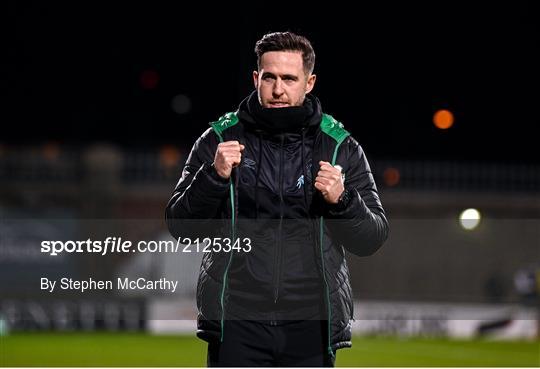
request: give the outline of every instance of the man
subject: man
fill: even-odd
[[[186,163],[180,180],[167,207],[166,216],[170,231],[176,237],[231,237],[240,241],[232,252],[222,252],[221,248],[203,254],[197,289],[198,337],[209,342],[208,366],[334,366],[336,349],[351,346],[351,320],[353,316],[353,302],[344,250],[360,256],[372,255],[388,237],[388,225],[367,160],[361,147],[335,119],[323,113],[318,99],[310,94],[317,78],[313,73],[315,54],[308,39],[290,32],[269,33],[256,43],[258,69],[252,73],[255,91],[242,101],[236,112],[226,114],[217,121],[197,140]]]

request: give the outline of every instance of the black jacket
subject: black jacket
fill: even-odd
[[[353,300],[344,250],[359,256],[372,255],[388,237],[388,225],[368,162],[361,147],[336,120],[322,112],[318,100],[310,94],[305,100],[313,106],[309,119],[299,130],[291,132],[273,131],[257,120],[250,110],[246,99],[235,113],[227,113],[217,121],[196,142],[187,160],[180,180],[166,209],[166,220],[172,235],[177,238],[234,237],[251,239],[251,252],[203,252],[197,290],[198,324],[197,335],[204,340],[227,339],[223,326],[223,319],[260,319],[274,321],[317,318],[329,320],[329,351],[351,346],[351,320],[353,316]],[[345,176],[346,200],[337,205],[328,205],[313,185],[321,160],[340,165]],[[212,165],[218,142],[236,140],[245,145],[240,166],[234,170],[230,182],[219,177]]]

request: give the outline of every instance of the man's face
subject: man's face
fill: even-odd
[[[262,54],[260,62],[259,71],[254,71],[253,74],[254,85],[258,92],[259,101],[264,108],[276,108],[292,106],[299,106],[303,104],[306,93],[308,93],[314,88],[316,77],[313,73],[306,77],[303,66],[303,61],[301,52],[281,51],[272,51]]]

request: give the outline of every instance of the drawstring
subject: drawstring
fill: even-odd
[[[257,167],[256,175],[255,188],[255,195],[256,213],[256,217],[258,220],[259,216],[259,210],[258,191],[258,187],[260,171],[261,166],[262,154],[262,141],[261,132],[259,132],[258,135],[258,147],[259,153]]]

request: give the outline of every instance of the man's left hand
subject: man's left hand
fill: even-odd
[[[319,161],[320,169],[315,180],[315,188],[320,191],[326,202],[330,204],[337,204],[340,196],[344,190],[344,185],[340,166],[333,167],[329,162],[323,161]]]

